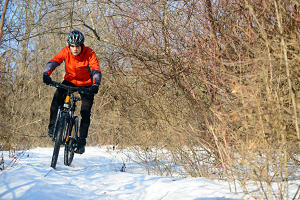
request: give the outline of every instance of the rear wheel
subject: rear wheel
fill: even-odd
[[[61,116],[59,123],[57,134],[55,139],[55,143],[53,153],[51,164],[51,167],[55,169],[56,167],[58,157],[59,153],[60,147],[63,143],[63,137],[64,133],[67,128],[67,113],[62,113]]]
[[[79,121],[77,116],[74,116],[71,122],[70,130],[69,135],[69,137],[66,142],[64,152],[64,164],[68,166],[72,163],[74,156],[74,146],[76,146],[78,137],[78,121]]]

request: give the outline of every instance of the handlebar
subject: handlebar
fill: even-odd
[[[61,83],[53,81],[50,81],[52,82],[48,85],[58,88],[63,88],[67,90],[71,93],[73,93],[77,91],[78,91],[84,94],[92,94],[94,93],[90,92],[89,88],[81,87],[76,87],[65,85]]]

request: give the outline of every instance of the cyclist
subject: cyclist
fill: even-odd
[[[85,87],[89,87],[92,94],[81,94],[82,103],[80,112],[81,116],[80,126],[79,131],[79,138],[77,142],[77,147],[74,152],[81,154],[85,152],[86,140],[90,123],[90,115],[93,102],[94,98],[94,94],[98,94],[98,90],[101,80],[101,72],[97,58],[95,52],[90,48],[84,45],[84,36],[79,30],[74,30],[69,33],[67,38],[68,46],[65,47],[48,62],[44,70],[43,76],[43,80],[45,84],[49,85],[52,81],[50,76],[55,69],[64,61],[65,63],[65,75],[62,84],[70,86]],[[50,109],[50,118],[48,134],[49,137],[52,137],[54,130],[54,126],[59,105],[62,105],[64,102],[64,95],[67,91],[59,87],[54,94]]]

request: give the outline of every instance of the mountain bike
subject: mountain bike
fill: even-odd
[[[67,90],[65,100],[63,106],[59,106],[55,123],[54,128],[52,139],[55,143],[51,162],[51,166],[54,170],[56,167],[57,161],[61,145],[65,145],[64,152],[64,165],[68,166],[72,163],[74,156],[74,151],[77,147],[78,135],[78,127],[79,121],[78,116],[75,115],[76,103],[82,99],[74,95],[73,93],[76,92],[87,94],[92,94],[89,92],[89,88],[68,86],[58,82],[51,82],[50,85],[57,88],[63,88]]]

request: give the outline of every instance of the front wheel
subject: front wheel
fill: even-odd
[[[56,142],[55,141],[55,140],[58,130],[61,117],[61,111],[60,106],[59,106],[55,122],[54,126],[54,130],[52,138],[52,141]]]
[[[62,145],[63,141],[63,137],[64,133],[67,128],[67,113],[62,113],[61,116],[59,123],[57,134],[55,140],[55,144],[53,152],[53,154],[51,164],[51,166],[54,170],[56,167],[57,161],[59,153],[60,147]]]
[[[71,164],[74,157],[74,146],[76,146],[78,138],[78,126],[79,120],[77,116],[74,116],[72,120],[71,121],[71,125],[69,131],[69,136],[66,141],[65,145],[64,154],[64,163],[67,167],[68,166]]]

